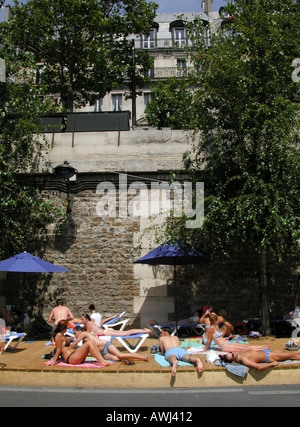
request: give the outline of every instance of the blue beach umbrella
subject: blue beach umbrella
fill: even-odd
[[[168,242],[158,246],[147,254],[133,262],[136,264],[146,264],[154,266],[161,265],[174,265],[174,288],[175,308],[176,328],[176,332],[178,328],[178,309],[177,294],[176,271],[176,265],[183,265],[194,264],[209,263],[209,257],[200,251],[194,250],[189,244],[176,241],[174,243]]]
[[[22,252],[0,262],[0,271],[13,272],[33,273],[58,272],[64,272],[69,271],[68,269],[43,260],[37,256],[31,254],[27,252]]]
[[[15,273],[23,273],[23,286],[25,290],[25,273],[47,273],[66,272],[70,271],[68,269],[54,264],[46,261],[38,257],[27,252],[22,252],[0,262],[0,271],[10,272]]]

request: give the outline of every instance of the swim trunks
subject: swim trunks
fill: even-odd
[[[180,347],[175,347],[168,349],[165,354],[165,360],[169,361],[168,360],[168,358],[172,355],[173,355],[178,359],[176,360],[181,360],[184,355],[188,354],[186,350]]]
[[[111,344],[112,345],[114,344],[110,341],[107,341],[105,344],[105,345],[101,353],[103,358],[104,358],[105,355],[109,353],[108,348]]]
[[[263,351],[265,354],[265,363],[270,363],[269,354],[270,354],[270,350],[268,349],[264,349]]]

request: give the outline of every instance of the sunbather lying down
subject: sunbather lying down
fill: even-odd
[[[124,331],[109,329],[109,330],[101,328],[95,325],[95,323],[93,322],[88,314],[83,314],[80,319],[83,326],[86,331],[91,333],[97,336],[125,336],[138,334],[142,333],[151,335],[154,333],[148,328],[140,329],[136,329],[122,330]]]
[[[76,347],[81,340],[84,343],[90,341],[92,341],[96,344],[100,351],[104,359],[114,361],[120,361],[129,359],[149,361],[149,357],[136,354],[122,352],[118,350],[116,346],[110,341],[105,341],[100,339],[95,335],[91,333],[86,331],[82,327],[78,326],[74,328],[74,332],[76,340],[70,344],[70,347]]]
[[[194,315],[188,318],[178,320],[177,324],[179,325],[198,324],[200,321],[200,310],[196,310],[194,313]],[[156,324],[161,325],[162,323],[155,320],[156,319],[151,319],[149,322],[150,325]],[[168,322],[163,322],[164,325],[172,326],[176,326],[176,322],[172,321]]]
[[[233,362],[242,363],[243,365],[261,370],[267,369],[275,366],[279,364],[279,362],[289,360],[300,360],[300,351],[291,351],[289,352],[285,350],[272,350],[266,349],[257,351],[253,350],[246,349],[237,353],[238,352],[231,352],[224,355],[220,355],[220,358],[226,362],[230,363]]]
[[[177,370],[178,363],[180,360],[186,362],[194,363],[197,367],[198,374],[204,371],[203,365],[199,357],[189,354],[185,349],[180,347],[180,339],[176,336],[171,336],[168,331],[163,330],[159,339],[159,343],[161,354],[165,356],[165,358],[172,366],[171,372],[173,377],[175,377]]]

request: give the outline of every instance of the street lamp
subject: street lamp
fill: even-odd
[[[70,190],[70,178],[79,172],[75,169],[75,168],[71,166],[67,160],[65,160],[63,164],[57,166],[53,169],[56,176],[61,179],[66,181],[67,195],[67,199],[68,203],[67,208],[67,214],[70,214],[72,211],[72,204],[74,196],[71,195]]]
[[[136,40],[132,39],[132,128],[134,129],[136,126],[136,75],[135,77],[136,69],[136,60],[135,45],[135,41]]]

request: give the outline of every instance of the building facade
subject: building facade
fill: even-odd
[[[211,33],[216,30],[222,21],[219,11],[212,11],[212,0],[204,0],[202,6],[202,12],[178,13],[158,13],[148,34],[132,35],[128,38],[133,40],[134,48],[135,52],[146,49],[153,61],[153,68],[146,72],[151,81],[144,88],[137,88],[138,93],[136,97],[135,105],[133,106],[132,98],[128,97],[129,89],[123,88],[116,89],[109,93],[103,98],[99,99],[94,105],[84,107],[81,111],[91,112],[95,111],[99,112],[104,111],[129,111],[136,110],[135,125],[147,125],[145,117],[145,109],[149,100],[151,100],[151,87],[156,84],[159,80],[164,80],[171,77],[184,77],[193,69],[193,65],[186,55],[186,47],[192,47],[192,43],[188,36],[185,22],[192,22],[196,18],[200,18],[207,29],[204,36],[205,43],[209,44]]]

